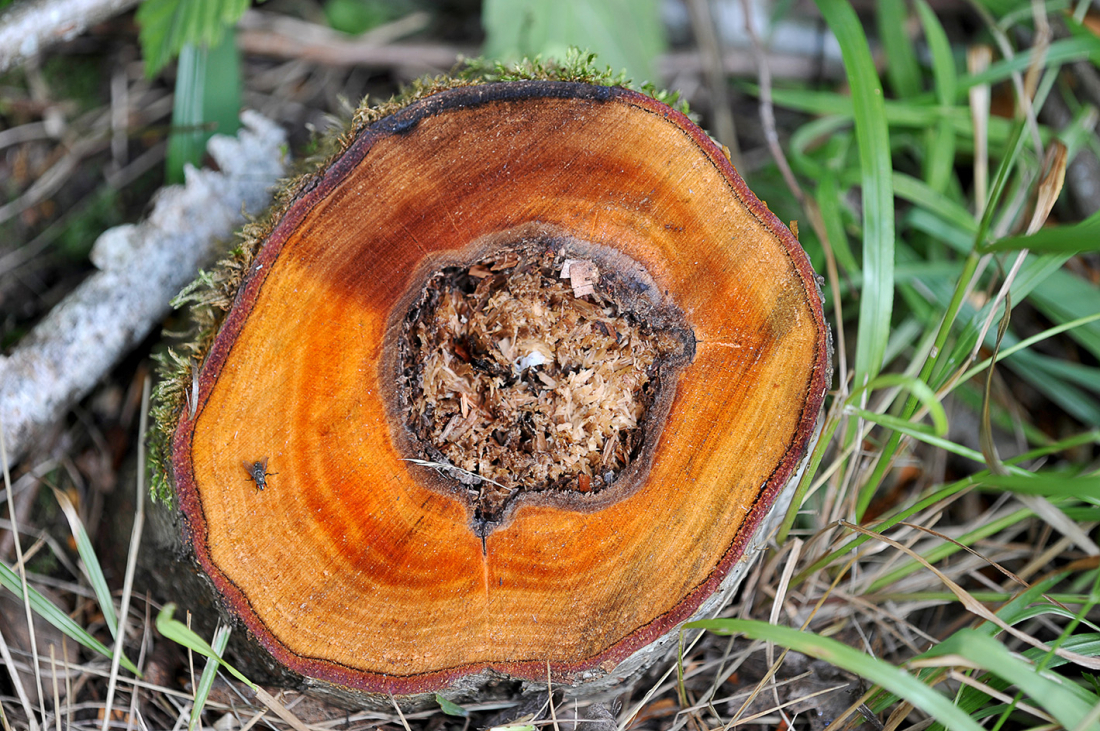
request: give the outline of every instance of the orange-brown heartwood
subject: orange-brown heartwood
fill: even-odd
[[[829,337],[815,277],[796,239],[747,188],[720,148],[683,115],[638,92],[577,83],[532,81],[461,87],[429,96],[365,128],[288,206],[259,249],[202,367],[194,409],[184,409],[172,439],[171,469],[185,528],[199,563],[233,610],[276,659],[296,673],[364,691],[405,695],[444,689],[471,675],[568,682],[606,671],[690,619],[730,573],[812,445],[830,375]],[[627,375],[622,420],[600,419],[609,393],[596,356],[588,366],[530,341],[534,321],[488,337],[444,335],[450,349],[431,368],[458,384],[424,396],[429,345],[416,340],[447,276],[470,297],[462,312],[488,311],[490,293],[506,290],[521,270],[568,282],[573,262],[572,289],[534,290],[533,311],[548,324],[574,298],[580,315],[564,315],[560,349],[591,334],[639,372]],[[477,418],[487,424],[467,467],[446,455],[458,433],[474,433]],[[493,431],[505,408],[499,390],[514,387],[515,424]],[[489,391],[463,391],[479,367]],[[647,337],[655,341],[644,361],[629,347]],[[488,351],[506,353],[512,369],[488,364]],[[430,416],[438,426],[430,440],[417,426]],[[536,407],[549,427],[535,434]],[[524,458],[518,468],[506,459],[510,449]],[[579,417],[583,397],[598,406]],[[521,468],[546,477],[535,484]],[[500,468],[487,481],[490,459]],[[457,328],[468,315],[450,315]]]

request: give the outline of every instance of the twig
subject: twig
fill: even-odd
[[[147,466],[145,460],[145,438],[147,427],[151,386],[151,380],[147,375],[143,385],[137,456],[138,466],[136,485],[137,490],[135,512],[118,618],[118,631],[111,666],[111,671],[106,698],[102,731],[106,731],[110,722],[113,699],[116,688],[120,663],[123,654],[134,574],[136,570],[144,523],[146,491],[145,486],[145,475]]]
[[[1023,76],[1018,72],[1012,72],[1011,78],[1018,97],[1018,102],[1025,116],[1035,149],[1042,155],[1043,148],[1039,132],[1035,109],[1032,104],[1032,99],[1026,92]],[[991,14],[980,3],[973,0],[969,0],[969,5],[982,19],[986,24],[1002,55],[1007,61],[1015,57],[1010,42]],[[1033,66],[1040,60],[1038,52],[1034,57]],[[1041,55],[1046,55],[1044,49]]]
[[[0,224],[8,220],[50,196],[69,181],[72,172],[85,157],[95,152],[105,144],[105,139],[93,137],[78,142],[56,163],[43,173],[25,193],[16,199],[0,207]]]
[[[29,727],[33,729],[37,728],[32,705],[20,678],[8,646],[0,630],[0,659],[9,672],[13,686],[29,721]],[[4,728],[9,728],[5,718]],[[2,712],[2,706],[0,706],[0,712]]]
[[[0,149],[39,139],[49,139],[51,136],[44,122],[32,122],[0,131]]]
[[[548,700],[549,710],[553,728],[557,731],[560,731],[556,715],[556,711],[553,702],[553,693],[551,679],[551,669],[549,659],[546,663]]]
[[[800,557],[803,541],[798,538],[794,538],[789,542],[790,552],[783,569],[775,595],[768,622],[773,625],[778,625],[779,614],[786,599],[786,595],[792,575]],[[774,662],[774,643],[768,642],[766,646],[766,656],[769,666]],[[783,707],[778,694],[778,690],[773,675],[771,683],[774,697],[778,709]],[[789,719],[781,712],[784,721],[789,723]]]
[[[93,275],[50,312],[9,358],[0,358],[0,413],[12,463],[20,458],[37,432],[58,418],[75,401],[84,396],[125,353],[144,338],[169,309],[168,301],[196,276],[197,270],[224,251],[223,242],[242,221],[242,209],[254,215],[267,203],[269,189],[283,172],[284,131],[253,111],[241,115],[245,126],[237,139],[215,136],[208,147],[220,170],[187,171],[187,184],[160,190],[153,213],[142,224],[115,227],[101,235],[92,252],[92,260],[101,271]]]
[[[391,702],[398,716],[405,731],[412,731],[400,707],[392,693],[390,695]]]
[[[975,214],[978,218],[983,215],[988,193],[988,126],[990,111],[990,101],[991,89],[989,84],[976,84],[969,91],[970,108],[974,135],[974,186]],[[968,49],[967,57],[968,71],[972,74],[977,74],[987,69],[992,60],[992,49],[986,45],[977,45]]]
[[[56,663],[55,648],[55,644],[50,642],[50,665],[53,695],[53,711],[56,731],[62,731],[60,695],[58,681],[58,673]]]
[[[372,68],[414,67],[432,70],[448,70],[463,56],[475,56],[479,52],[477,46],[460,46],[426,42],[383,43],[373,36],[352,37],[315,24],[259,11],[248,11],[242,18],[237,30],[237,43],[242,52],[266,57],[301,61],[338,67],[360,66]],[[774,76],[785,79],[840,78],[844,74],[840,62],[827,61],[824,65],[816,57],[795,53],[768,52],[767,59]],[[686,74],[702,74],[705,64],[699,52],[666,53],[657,59],[658,77],[667,79]],[[746,49],[724,49],[719,59],[721,73],[726,76],[745,77],[756,75],[756,53]]]
[[[443,70],[452,68],[462,55],[477,55],[476,47],[458,47],[435,44],[392,44],[396,39],[421,30],[427,23],[427,14],[414,13],[361,36],[350,36],[319,25],[296,19],[253,10],[245,13],[241,20],[237,35],[238,48],[244,53],[280,58],[289,58],[338,67],[357,66],[379,68],[409,66],[427,70]]]
[[[59,42],[71,40],[91,26],[104,21],[137,5],[139,0],[27,0],[13,5],[0,16],[0,72],[5,71]]]
[[[709,0],[688,0],[688,8],[693,29],[703,61],[703,72],[710,94],[716,136],[721,143],[727,146],[732,164],[740,170],[743,166],[731,106],[730,96],[723,67],[721,47],[710,8]]]
[[[776,78],[809,80],[814,79],[843,79],[843,67],[840,62],[829,59],[822,60],[814,56],[770,50],[764,55],[773,74]],[[660,78],[668,79],[683,75],[702,74],[703,62],[698,52],[691,51],[665,53],[656,60]],[[724,75],[735,77],[752,77],[758,74],[757,61],[761,58],[754,49],[727,49],[722,53],[721,66]]]
[[[10,458],[3,432],[6,420],[0,411],[0,467],[2,467],[4,487],[9,509],[9,521],[16,551],[18,571],[22,589],[21,599],[24,605],[38,694],[39,703],[43,710],[44,719],[43,692],[39,666],[36,635],[31,610],[24,555],[18,533],[17,515],[15,515],[10,474],[10,465],[14,460]],[[28,701],[23,696],[21,682],[13,671],[12,680],[20,690],[20,695],[27,712],[30,729],[36,731],[38,727],[33,711]],[[4,661],[11,668],[10,658]],[[6,644],[3,649],[6,653]]]

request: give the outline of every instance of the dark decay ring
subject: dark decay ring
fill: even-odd
[[[636,464],[659,429],[679,367],[693,356],[694,339],[677,308],[654,305],[654,288],[619,271],[622,257],[584,259],[555,238],[533,237],[495,248],[469,265],[444,267],[432,273],[403,319],[398,349],[399,407],[416,457],[452,478],[454,491],[467,493],[476,521],[498,522],[522,493],[567,496],[626,496],[631,486],[615,489],[621,476],[639,476]],[[584,289],[590,267],[595,273],[595,284]],[[567,263],[573,276],[561,277]]]

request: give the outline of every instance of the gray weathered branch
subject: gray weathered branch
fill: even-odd
[[[242,222],[242,210],[253,215],[268,203],[271,188],[284,171],[285,135],[281,128],[255,112],[241,114],[244,127],[237,138],[214,136],[208,147],[220,171],[187,169],[185,185],[163,188],[157,195],[153,212],[140,224],[115,227],[101,234],[90,255],[98,270],[50,312],[9,357],[0,357],[0,418],[9,460],[14,463],[24,454],[34,436],[61,416],[73,403],[88,393],[109,369],[147,335],[169,310],[169,301],[196,276],[198,269],[225,252],[227,240]]]
[[[53,44],[73,39],[92,25],[102,22],[137,5],[140,0],[26,0],[15,3],[0,15],[0,73],[36,55]]]

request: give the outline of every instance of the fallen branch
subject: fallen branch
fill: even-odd
[[[253,111],[241,115],[245,128],[237,138],[215,136],[208,145],[219,171],[187,169],[186,185],[167,187],[158,193],[153,213],[141,224],[117,226],[101,234],[90,255],[99,270],[69,295],[20,344],[10,357],[0,357],[0,421],[11,462],[22,456],[36,434],[59,418],[73,403],[88,393],[109,369],[148,334],[169,309],[169,300],[196,276],[197,270],[225,251],[225,241],[242,222],[242,210],[255,215],[268,201],[270,188],[283,173],[285,134],[277,125]]]
[[[104,21],[137,5],[139,0],[28,0],[13,4],[5,13],[0,14],[0,73],[36,55],[49,46],[75,38],[90,26]]]

